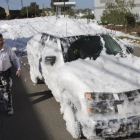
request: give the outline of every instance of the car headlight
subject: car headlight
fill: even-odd
[[[89,114],[110,114],[115,113],[115,111],[114,107],[108,106],[94,106],[90,107],[90,108],[89,112],[88,110]]]
[[[100,93],[96,92],[98,93],[85,93],[85,98],[89,100],[102,101],[111,100],[115,99],[114,98],[112,93]]]
[[[98,100],[98,95],[93,93],[85,93],[85,98],[89,100],[93,99],[94,100]]]
[[[88,105],[87,103],[88,109],[88,113],[91,114],[104,114],[115,113],[115,106],[112,104],[114,103],[109,101],[114,100],[113,94],[109,93],[85,93],[85,98],[87,99]]]

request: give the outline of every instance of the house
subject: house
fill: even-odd
[[[107,2],[113,2],[116,0],[94,0],[94,5],[95,17],[97,21],[100,21],[100,16],[101,18],[102,14],[106,7],[105,6]],[[139,14],[140,17],[140,0],[135,0],[135,3],[136,7],[132,9],[132,13],[134,13],[137,14],[135,13]]]
[[[13,19],[14,18],[20,17],[20,10],[9,10],[5,9],[6,17],[9,17]]]
[[[56,14],[60,15],[64,15],[64,13],[66,10],[76,6],[76,2],[54,2],[53,5],[55,9]]]

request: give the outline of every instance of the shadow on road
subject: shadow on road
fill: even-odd
[[[53,96],[50,90],[47,91],[35,93],[33,93],[30,95],[27,96],[30,97],[39,96],[39,98],[38,98],[31,102],[32,106],[33,105],[42,101],[52,98]],[[42,97],[40,97],[40,96],[41,96]]]
[[[14,115],[10,116],[10,117],[5,114],[5,110],[4,109],[3,104],[0,104],[0,140],[51,140],[53,139],[51,135],[53,135],[48,131],[46,132],[43,128],[41,122],[40,118],[39,118],[37,113],[35,112],[33,104],[52,97],[52,95],[50,91],[40,93],[35,93],[30,95],[30,96],[34,96],[43,95],[43,97],[36,100],[32,102],[31,101],[28,96],[29,92],[27,88],[33,86],[33,84],[29,81],[23,84],[24,80],[22,77],[22,75],[19,79],[16,75],[15,77],[15,69],[13,70],[12,68],[12,74],[13,84],[12,88],[13,100],[14,111],[15,111]],[[22,70],[22,73],[23,77],[27,77],[28,72]],[[36,91],[38,92],[38,90],[34,85],[34,92]],[[48,95],[45,94],[47,93]]]

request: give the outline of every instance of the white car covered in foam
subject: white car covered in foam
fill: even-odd
[[[60,102],[61,109],[61,113],[63,113],[67,128],[74,138],[78,138],[83,135],[89,139],[93,139],[95,137],[120,137],[130,135],[133,133],[138,133],[140,130],[140,89],[140,59],[127,53],[126,48],[123,47],[118,40],[107,34],[101,35],[82,35],[66,37],[59,37],[45,33],[41,33],[36,35],[28,42],[27,47],[28,59],[30,66],[30,72],[31,78],[34,83],[37,83],[39,79],[46,83],[57,101]]]

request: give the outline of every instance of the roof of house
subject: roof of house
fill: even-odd
[[[76,2],[65,2],[65,6],[75,6],[76,4]],[[53,5],[58,6],[63,6],[64,4],[64,2],[54,2]]]

